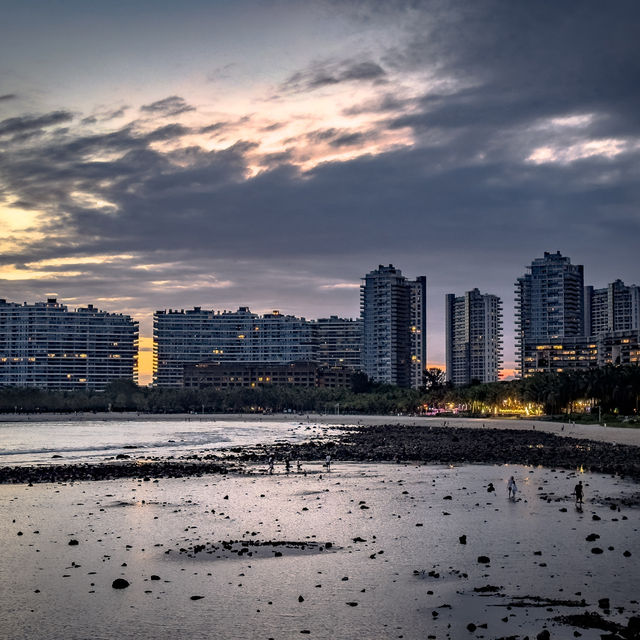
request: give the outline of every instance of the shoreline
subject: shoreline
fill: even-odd
[[[305,463],[322,461],[329,456],[334,461],[358,463],[388,463],[422,465],[516,464],[531,467],[559,468],[572,471],[588,471],[614,475],[640,481],[640,450],[637,446],[572,437],[565,433],[551,433],[538,429],[478,428],[450,425],[388,424],[345,425],[342,432],[329,438],[307,440],[302,442],[279,442],[246,446],[235,446],[214,450],[193,450],[178,457],[148,457],[142,452],[122,454],[98,463],[63,463],[0,467],[0,484],[28,484],[48,482],[66,482],[136,478],[147,480],[168,477],[189,477],[214,474],[247,474],[246,466],[263,465],[264,475],[269,457],[273,456],[280,470],[288,458],[292,471],[298,460]]]
[[[152,414],[132,412],[106,412],[100,413],[87,412],[69,413],[0,414],[0,427],[5,424],[44,422],[77,422],[84,421],[107,422],[115,421],[124,422],[150,421],[237,422],[242,421],[258,423],[263,422],[280,421],[326,425],[359,426],[401,425],[408,426],[439,426],[487,429],[529,430],[553,434],[563,437],[571,437],[609,443],[640,446],[640,428],[577,424],[518,418],[472,418],[420,416],[366,415],[339,415],[308,413],[301,414],[285,413],[261,414],[214,414],[210,413],[198,414]]]

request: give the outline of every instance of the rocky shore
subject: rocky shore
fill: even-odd
[[[124,459],[92,464],[57,464],[0,468],[0,483],[27,483],[138,478],[185,477],[242,471],[245,464],[265,464],[272,454],[280,464],[287,456],[293,461],[319,461],[330,455],[334,460],[358,462],[408,462],[422,464],[502,464],[506,463],[575,469],[618,475],[640,480],[640,447],[561,436],[538,430],[448,427],[385,424],[362,426],[345,426],[339,435],[330,439],[315,439],[299,444],[284,443],[246,448],[221,449],[215,454],[203,452],[173,459],[119,456]]]

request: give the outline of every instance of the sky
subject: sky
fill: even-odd
[[[145,359],[143,380],[147,380],[153,310],[199,306],[219,310],[248,306],[260,314],[274,309],[303,317],[359,316],[359,279],[380,264],[393,264],[409,277],[428,276],[428,360],[433,367],[444,364],[444,295],[478,288],[503,299],[505,369],[514,368],[513,284],[535,257],[557,250],[585,267],[585,283],[600,287],[620,277],[628,284],[640,283],[640,4],[635,1],[390,0],[192,0],[174,1],[0,0],[0,298],[30,303],[54,296],[71,307],[92,303],[108,311],[128,313],[139,320]]]

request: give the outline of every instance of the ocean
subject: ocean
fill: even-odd
[[[287,421],[255,418],[250,421],[227,421],[195,415],[185,419],[141,420],[129,419],[48,421],[0,422],[0,466],[64,463],[96,462],[124,453],[137,456],[161,457],[211,453],[224,448],[274,443],[279,441],[296,442],[327,434],[327,426],[293,420]]]

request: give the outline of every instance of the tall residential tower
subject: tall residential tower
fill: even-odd
[[[477,288],[458,297],[453,294],[446,294],[446,379],[456,385],[468,384],[475,380],[484,383],[498,381],[500,368],[502,361],[502,304],[499,297],[489,294],[481,294]]]
[[[391,265],[380,267],[366,275],[361,286],[361,314],[363,326],[363,343],[362,364],[364,372],[374,381],[406,387],[422,387],[426,361],[426,277],[422,276],[413,281],[407,280],[400,270]]]
[[[554,340],[584,336],[584,286],[583,265],[572,265],[569,257],[562,256],[559,251],[554,254],[545,252],[543,258],[535,259],[528,268],[529,272],[516,281],[516,345],[520,376],[526,376],[542,368],[537,360],[539,348],[547,345]]]

